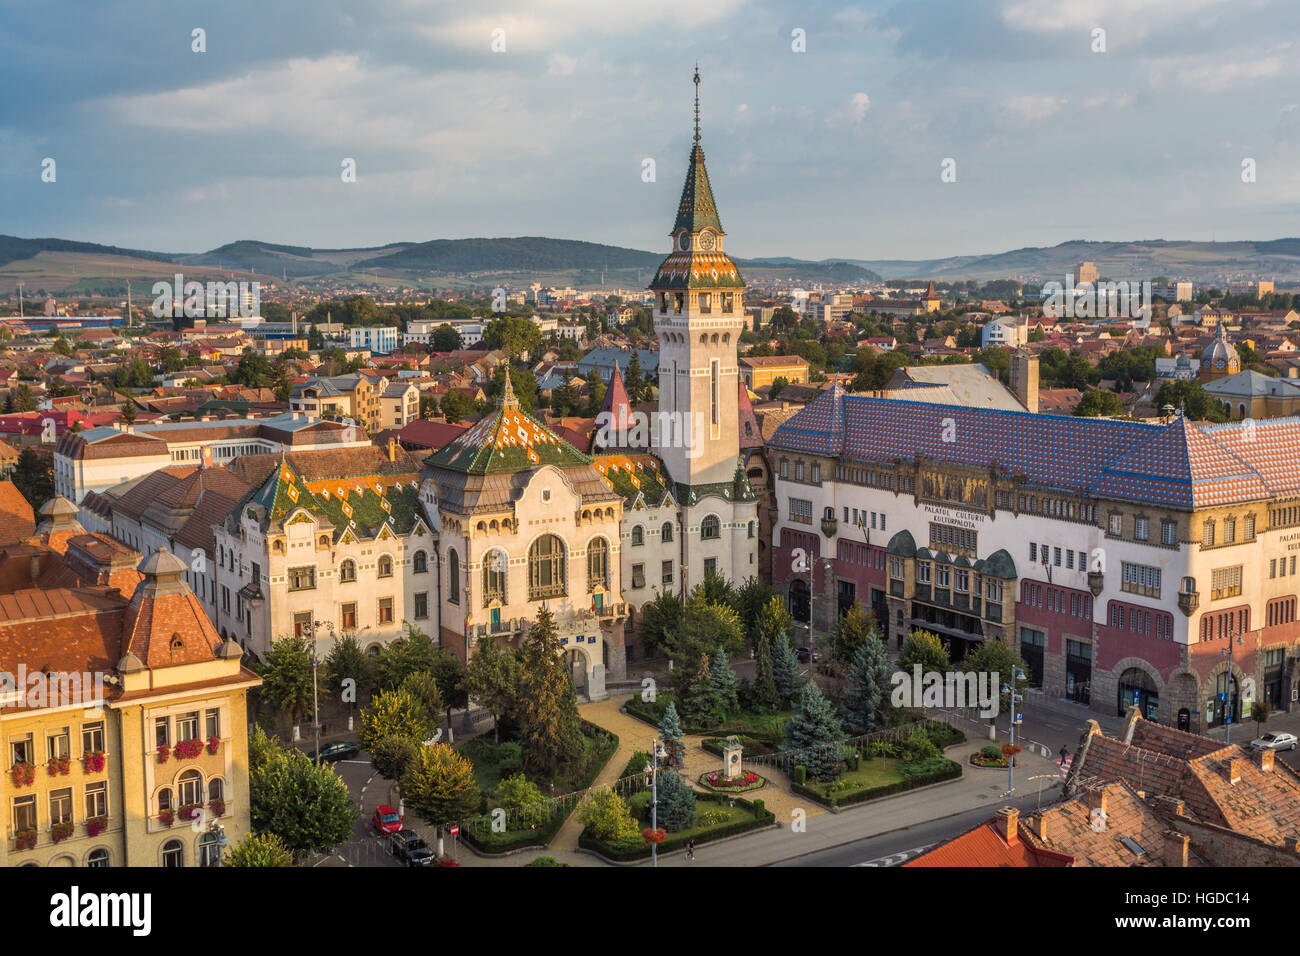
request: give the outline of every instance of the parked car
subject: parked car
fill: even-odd
[[[360,748],[355,744],[343,740],[325,745],[320,750],[319,758],[321,762],[330,762],[354,757],[360,752]],[[310,751],[307,755],[310,760],[316,761],[316,751]]]
[[[405,829],[392,832],[389,838],[388,849],[389,853],[396,857],[409,867],[419,867],[436,865],[438,861],[424,840],[413,831]]]
[[[808,663],[820,661],[821,656],[818,652],[807,646],[802,646],[797,649],[796,655],[799,663]]]
[[[403,828],[401,820],[394,808],[386,804],[382,804],[376,808],[372,817],[372,823],[377,832],[383,835],[395,833]]]
[[[1251,749],[1258,750],[1288,750],[1293,751],[1297,749],[1297,744],[1300,743],[1295,735],[1284,732],[1269,732],[1250,742]]]

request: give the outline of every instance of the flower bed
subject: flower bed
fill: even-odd
[[[86,832],[89,837],[95,837],[107,827],[107,817],[103,815],[89,818],[85,822]]]
[[[192,759],[200,755],[203,751],[205,745],[203,741],[197,738],[180,741],[173,747],[172,752],[177,759]]]
[[[103,772],[105,765],[105,756],[103,752],[99,751],[83,754],[81,760],[84,773],[94,773]]]
[[[1005,744],[1000,747],[991,744],[982,747],[980,751],[971,755],[970,762],[973,766],[985,768],[995,768],[1006,769],[1013,761],[1014,756],[1021,751],[1021,747]]]
[[[749,770],[740,777],[728,780],[724,770],[702,773],[698,779],[699,784],[709,790],[721,793],[741,793],[760,789],[766,785],[766,779]]]
[[[15,764],[11,769],[10,773],[13,784],[16,788],[19,788],[33,784],[35,777],[35,765],[25,762]]]

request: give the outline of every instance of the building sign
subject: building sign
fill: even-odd
[[[1279,536],[1278,541],[1282,544],[1286,544],[1286,551],[1296,551],[1300,550],[1300,532],[1290,532],[1290,533]]]
[[[974,529],[987,521],[987,515],[983,513],[949,508],[925,503],[922,507],[923,512],[945,523],[968,529]]]

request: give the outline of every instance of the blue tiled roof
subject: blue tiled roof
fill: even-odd
[[[832,387],[779,427],[768,445],[776,449],[856,461],[889,462],[917,457],[984,468],[997,464],[1008,474],[1022,475],[1036,485],[1066,491],[1184,508],[1201,507],[1300,492],[1300,418],[1201,427],[1180,417],[1167,424],[1059,416],[848,395]]]

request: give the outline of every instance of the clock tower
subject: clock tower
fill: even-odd
[[[724,249],[725,239],[707,173],[699,129],[699,68],[695,72],[695,132],[686,178],[671,236],[672,250],[660,266],[649,288],[654,294],[654,325],[660,344],[658,369],[659,413],[656,448],[672,479],[698,493],[716,492],[735,482],[739,459],[737,344],[744,326],[743,277]]]

